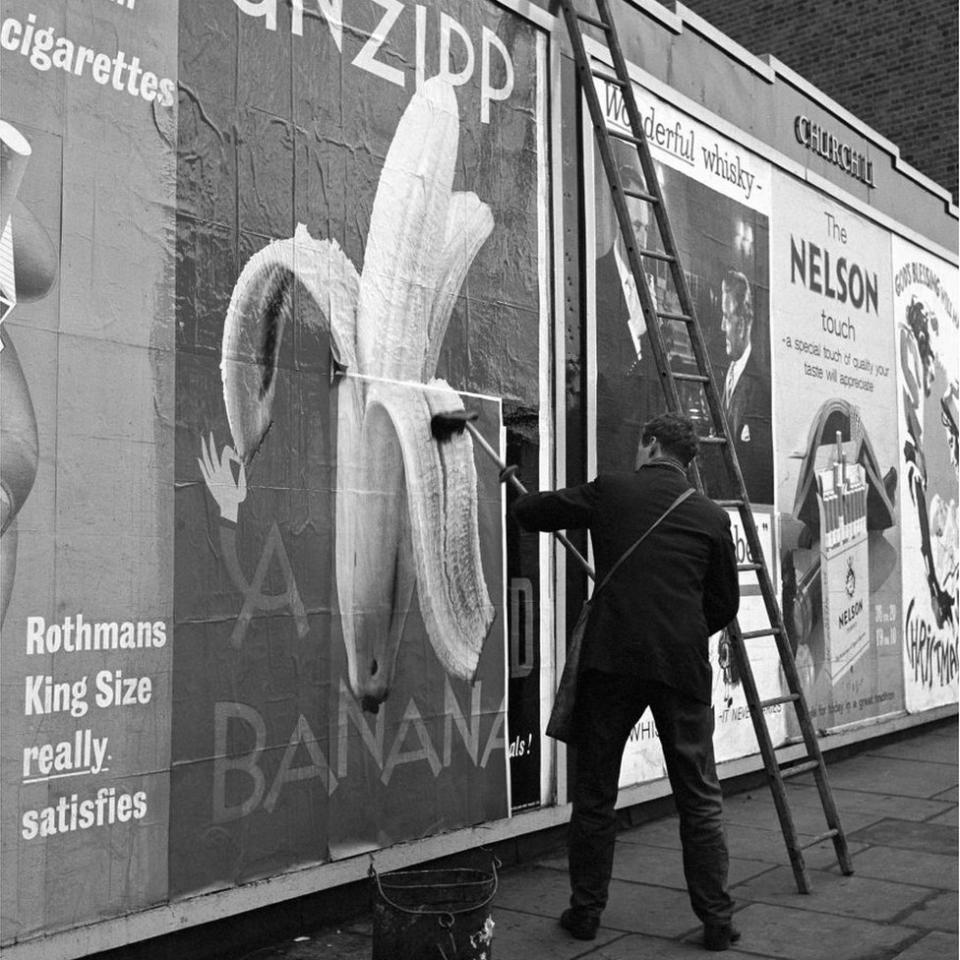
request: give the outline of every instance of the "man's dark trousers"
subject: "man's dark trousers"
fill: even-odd
[[[613,863],[616,829],[615,805],[623,751],[631,731],[648,705],[653,712],[679,817],[685,876],[693,910],[703,923],[724,924],[730,921],[733,903],[727,891],[728,853],[722,819],[722,794],[716,773],[712,740],[714,721],[713,709],[663,684],[586,669],[579,679],[576,710],[577,740],[576,770],[572,794],[573,811],[568,838],[569,868],[572,888],[571,905],[581,915],[599,917],[606,904]]]

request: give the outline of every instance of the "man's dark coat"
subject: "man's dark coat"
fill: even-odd
[[[646,538],[615,574],[593,606],[584,641],[583,666],[663,683],[709,705],[712,687],[707,637],[728,624],[738,611],[739,591],[736,557],[727,514],[710,500],[696,492],[682,503]],[[520,525],[531,530],[590,529],[599,584],[615,562],[690,484],[679,467],[657,460],[631,473],[603,474],[590,483],[558,491],[526,494],[517,499],[512,510]]]

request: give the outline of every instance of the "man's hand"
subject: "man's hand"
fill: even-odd
[[[225,446],[218,460],[212,432],[207,443],[201,438],[201,456],[198,461],[204,480],[213,498],[218,505],[222,518],[233,523],[237,522],[239,505],[245,500],[246,492],[245,468],[242,461],[230,445]],[[235,462],[239,467],[237,481],[234,480],[231,462]]]

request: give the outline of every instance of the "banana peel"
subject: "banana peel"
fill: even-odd
[[[459,116],[453,86],[439,76],[424,83],[405,109],[387,154],[374,201],[361,272],[333,239],[314,239],[302,224],[290,239],[273,242],[250,258],[237,280],[226,316],[220,366],[228,421],[238,455],[249,465],[267,434],[271,422],[280,346],[297,295],[305,294],[315,301],[337,365],[352,372],[337,379],[337,461],[335,491],[336,584],[351,689],[366,709],[374,710],[389,694],[406,619],[416,594],[430,643],[448,673],[472,683],[494,613],[482,569],[478,524],[477,479],[472,440],[466,432],[441,445],[429,433],[432,414],[464,407],[458,395],[445,381],[434,379],[439,353],[454,304],[472,262],[493,228],[492,211],[473,193],[452,191],[459,136]]]

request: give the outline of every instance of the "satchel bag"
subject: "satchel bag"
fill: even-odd
[[[694,492],[692,487],[676,498],[663,514],[623,553],[594,591],[591,597],[584,602],[572,632],[567,650],[567,656],[546,730],[547,736],[570,744],[575,736],[574,715],[583,641],[591,607],[618,568],[634,551],[645,538],[678,506]]]

